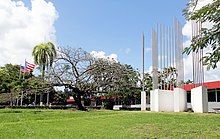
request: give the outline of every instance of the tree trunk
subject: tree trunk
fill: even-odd
[[[82,105],[81,98],[81,94],[80,96],[77,92],[77,94],[74,94],[73,96],[78,108],[78,110],[87,111],[87,109]]]
[[[10,98],[9,96],[10,100],[10,106],[14,105],[12,103],[12,93],[10,89],[9,92],[10,90],[9,94],[10,92]]]
[[[16,98],[16,106],[18,106],[18,98]]]
[[[42,78],[44,82],[45,70],[45,64],[43,64],[42,71]],[[40,106],[42,106],[43,105],[42,98],[43,97],[41,92],[40,97]]]
[[[77,105],[78,109],[78,110],[87,111],[87,110],[82,104],[81,100],[81,96],[83,93],[83,91],[81,91],[77,88],[71,86],[71,85],[67,86],[70,88],[68,89],[72,89],[72,93],[74,94],[72,94],[75,101]]]
[[[49,106],[49,91],[47,94],[47,106]]]
[[[23,103],[23,92],[22,90],[21,99],[21,104],[20,104],[22,107]]]
[[[44,81],[45,73],[45,64],[43,64],[42,69],[42,78]]]
[[[40,106],[44,105],[43,104],[42,99],[42,93],[40,93]]]
[[[36,103],[36,98],[37,96],[35,92],[35,94],[34,105],[35,107]]]

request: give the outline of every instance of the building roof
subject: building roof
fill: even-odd
[[[220,81],[213,81],[211,82],[206,82],[205,81],[204,86],[208,88],[206,89],[213,89],[220,88]],[[194,88],[195,88],[195,84],[194,84],[190,83],[192,84],[187,84],[183,85],[183,89],[187,91],[189,91]]]

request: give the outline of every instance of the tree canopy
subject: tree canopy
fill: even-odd
[[[0,68],[0,103],[6,103],[10,101],[11,103],[15,101],[15,99],[21,99],[22,91],[25,95],[32,94],[38,94],[44,92],[48,92],[53,91],[53,87],[50,83],[50,82],[45,81],[43,82],[42,78],[33,76],[32,73],[22,73],[20,70],[20,66],[18,65],[6,64],[5,66],[1,67]]]
[[[46,43],[42,43],[38,45],[36,45],[33,49],[32,55],[34,58],[34,60],[35,64],[39,65],[41,68],[42,73],[42,77],[44,78],[45,70],[45,68],[51,67],[54,59],[55,59],[56,55],[56,50],[54,44],[50,42]]]
[[[195,36],[192,40],[192,42],[190,46],[185,48],[184,53],[189,54],[192,52],[196,52],[200,49],[208,48],[210,49],[208,53],[203,57],[204,65],[207,65],[207,69],[214,68],[212,69],[217,68],[217,64],[220,60],[220,0],[213,0],[213,2],[197,10],[196,7],[198,3],[198,0],[194,0],[196,1],[190,1],[187,5],[187,6],[183,11],[184,14],[187,20],[193,20],[200,21],[203,23],[208,22],[213,26],[210,28],[205,28],[203,27],[201,31],[201,35]]]
[[[89,53],[80,48],[63,47],[58,49],[57,56],[55,60],[54,65],[50,71],[49,75],[54,83],[67,86],[72,92],[74,98],[77,103],[79,109],[84,110],[84,109],[81,103],[81,99],[84,94],[95,92],[101,92],[110,93],[112,92],[121,94],[130,92],[136,88],[137,88],[138,74],[130,65],[122,64],[118,62],[106,59],[95,58]]]

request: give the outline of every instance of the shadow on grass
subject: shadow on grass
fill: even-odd
[[[43,111],[39,110],[37,111],[33,111],[34,114],[37,114]]]
[[[16,110],[12,110],[10,111],[4,111],[0,112],[1,113],[22,113],[22,111]]]

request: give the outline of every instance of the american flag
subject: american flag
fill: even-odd
[[[28,62],[26,60],[25,62],[25,66],[20,66],[20,71],[24,73],[28,72],[32,72],[36,65]]]
[[[28,62],[26,60],[25,63],[25,68],[30,72],[34,70],[32,69],[34,69],[36,65]]]

